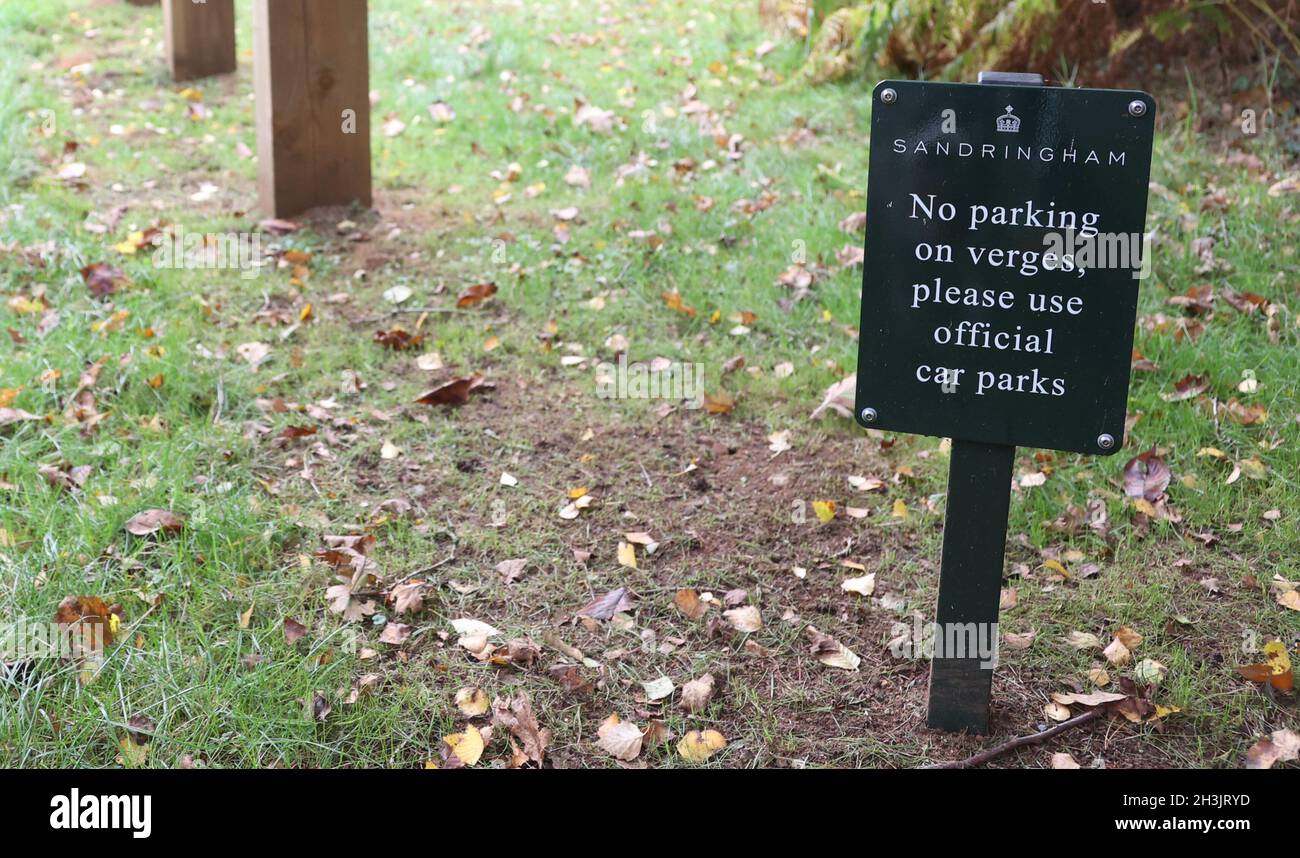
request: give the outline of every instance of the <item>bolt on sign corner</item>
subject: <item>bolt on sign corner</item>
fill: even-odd
[[[859,423],[876,428],[995,444],[1109,455],[1122,447],[1139,281],[1145,276],[1144,229],[1156,104],[1150,94],[1135,91],[884,81],[873,92],[867,218],[856,400]]]

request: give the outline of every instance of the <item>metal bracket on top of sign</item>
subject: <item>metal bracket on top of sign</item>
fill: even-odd
[[[980,71],[976,81],[981,84],[1012,86],[1044,86],[1044,81],[1042,75],[1035,73],[1001,72],[992,71]]]

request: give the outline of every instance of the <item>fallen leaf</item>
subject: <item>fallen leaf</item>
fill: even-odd
[[[1145,684],[1156,685],[1160,683],[1167,673],[1167,667],[1159,662],[1148,658],[1141,661],[1134,668],[1134,677],[1139,681]]]
[[[860,664],[860,657],[832,637],[821,632],[811,625],[806,628],[806,633],[811,641],[810,652],[822,663],[828,666],[851,671],[856,671]]]
[[[484,282],[469,286],[458,295],[456,307],[464,309],[484,301],[496,294],[499,288],[492,282]]]
[[[667,677],[660,677],[658,679],[642,683],[648,702],[656,702],[670,696],[676,688],[671,679]]]
[[[693,589],[679,589],[674,596],[674,606],[682,613],[692,620],[699,619],[707,613],[708,604],[702,601],[697,591]]]
[[[413,334],[400,327],[395,327],[391,329],[378,329],[373,336],[373,341],[380,346],[396,351],[402,351],[414,348],[423,344],[424,340],[423,335]]]
[[[1103,650],[1103,654],[1112,665],[1117,666],[1121,666],[1127,663],[1131,660],[1131,654],[1129,649],[1125,646],[1121,640],[1117,637]]]
[[[583,616],[598,620],[609,620],[618,612],[631,610],[632,605],[625,588],[619,587],[592,601],[578,611],[577,616]]]
[[[1175,402],[1190,399],[1206,391],[1210,384],[1210,378],[1208,374],[1198,376],[1189,374],[1175,382],[1173,393],[1162,393],[1161,398],[1167,402]]]
[[[824,524],[830,522],[835,516],[837,508],[837,504],[832,500],[813,500],[812,505],[814,513],[819,521]]]
[[[1280,729],[1259,741],[1246,752],[1246,769],[1268,769],[1278,762],[1292,761],[1300,758],[1300,734],[1291,729]]]
[[[692,730],[684,736],[677,746],[678,753],[685,759],[692,762],[704,762],[726,746],[726,740],[720,733],[714,730],[708,730],[702,731]]]
[[[443,740],[445,750],[444,762],[449,763],[448,768],[457,768],[461,765],[471,767],[477,764],[481,757],[485,747],[482,735],[475,726],[471,725],[462,733],[458,733],[445,736]]]
[[[1053,693],[1051,696],[1054,701],[1062,706],[1081,705],[1092,707],[1102,705],[1106,703],[1115,702],[1125,699],[1127,695],[1113,692],[1095,691],[1090,693]]]
[[[715,680],[711,673],[707,673],[686,683],[682,688],[680,708],[689,713],[697,713],[703,711],[711,701],[714,691]]]
[[[863,596],[869,596],[873,594],[874,590],[876,573],[872,572],[864,576],[847,579],[841,582],[841,591],[856,593]]]
[[[494,724],[507,728],[511,734],[523,744],[523,752],[527,759],[539,765],[543,764],[545,751],[551,740],[551,734],[549,730],[540,727],[533,713],[527,697],[521,692],[511,699],[495,698],[492,707]]]
[[[1094,634],[1075,631],[1070,631],[1064,638],[1065,642],[1076,649],[1081,649],[1097,647],[1098,648],[1102,646],[1101,640]]]
[[[1071,716],[1071,712],[1066,706],[1054,701],[1045,705],[1043,709],[1044,714],[1050,721],[1062,722],[1068,720]]]
[[[325,722],[332,710],[332,706],[324,692],[318,690],[313,693],[310,706],[312,718],[317,721]]]
[[[744,633],[751,633],[759,631],[762,627],[761,614],[756,606],[745,606],[723,611],[724,618],[737,630]]]
[[[1128,649],[1132,650],[1137,648],[1143,641],[1143,636],[1129,627],[1125,626],[1118,629],[1115,633],[1115,637],[1121,641]]]
[[[616,759],[631,762],[639,756],[642,748],[643,735],[641,730],[633,723],[621,720],[617,713],[613,713],[601,724],[597,731],[597,745]]]
[[[390,594],[396,614],[400,615],[419,612],[423,607],[423,583],[405,583],[394,586]]]
[[[283,630],[286,642],[292,644],[306,635],[307,631],[306,626],[292,618],[285,618],[283,622]]]
[[[159,509],[147,509],[137,514],[127,521],[125,527],[128,532],[137,536],[145,536],[159,532],[170,533],[179,532],[184,526],[184,518],[167,510]]]
[[[1167,464],[1152,449],[1131,459],[1124,467],[1124,483],[1125,493],[1128,497],[1144,499],[1153,503],[1162,497],[1169,484],[1171,477],[1171,471]]]
[[[415,399],[416,403],[432,405],[442,405],[457,407],[467,403],[472,392],[486,385],[483,378],[480,374],[476,373],[471,376],[453,379],[423,394]]]
[[[826,410],[831,410],[843,417],[852,418],[856,391],[856,374],[852,374],[833,384],[826,390],[822,403],[810,414],[809,419],[814,420],[821,416]]]
[[[504,583],[511,583],[522,575],[528,560],[521,558],[502,561],[496,565],[495,570],[502,575]]]
[[[41,420],[41,417],[23,410],[6,407],[0,407],[0,426],[5,426],[12,423]]]
[[[246,361],[253,370],[257,370],[271,355],[271,347],[265,343],[257,342],[242,343],[236,347],[237,354]]]
[[[393,622],[390,622],[385,625],[384,629],[379,638],[379,642],[395,645],[399,645],[405,642],[410,636],[412,629],[410,625]]]
[[[128,284],[129,280],[121,270],[103,262],[96,262],[80,269],[81,276],[91,294],[96,297],[102,297],[113,294],[121,286]]]
[[[455,695],[454,701],[459,710],[467,717],[475,717],[483,715],[488,712],[490,705],[488,697],[480,688],[473,686],[460,688]]]

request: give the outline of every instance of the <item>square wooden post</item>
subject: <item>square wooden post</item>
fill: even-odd
[[[236,68],[236,49],[234,0],[163,0],[164,29],[169,66],[173,80],[180,81],[233,72]]]
[[[371,177],[367,13],[367,0],[255,0],[254,51],[260,204],[265,212],[276,217],[290,217],[316,206],[357,203],[371,205]]]

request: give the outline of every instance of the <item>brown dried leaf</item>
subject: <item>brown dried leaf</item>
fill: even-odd
[[[524,753],[527,759],[540,765],[544,761],[545,750],[551,740],[551,734],[549,730],[539,726],[526,695],[522,691],[512,699],[496,698],[492,705],[494,724],[505,728],[522,743]]]
[[[183,528],[185,521],[183,517],[169,511],[161,509],[149,509],[141,512],[130,519],[125,526],[128,532],[137,536],[145,536],[159,532],[170,533],[178,532]]]
[[[104,262],[96,262],[80,269],[80,273],[90,293],[96,297],[102,297],[112,294],[117,291],[118,287],[128,284],[129,280],[121,270]]]
[[[689,713],[697,713],[706,708],[713,696],[715,681],[711,673],[707,673],[697,679],[691,680],[682,686],[680,706],[683,710]]]
[[[494,282],[485,282],[472,285],[459,294],[456,306],[462,309],[470,307],[488,299],[497,293],[498,288]]]
[[[633,606],[624,587],[619,587],[592,601],[577,612],[577,616],[586,617],[597,620],[609,620],[618,612],[631,610]]]
[[[1128,497],[1145,499],[1150,502],[1154,502],[1161,498],[1169,484],[1172,475],[1169,467],[1156,453],[1154,448],[1131,459],[1124,467],[1124,478],[1125,492]]]
[[[305,636],[307,629],[305,625],[292,618],[285,618],[283,622],[283,630],[286,641],[291,644]]]
[[[416,403],[432,405],[442,405],[456,407],[463,405],[468,402],[471,393],[485,384],[482,375],[475,373],[470,376],[453,379],[423,394],[415,399]]]

